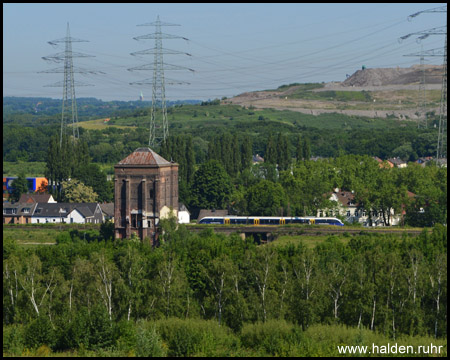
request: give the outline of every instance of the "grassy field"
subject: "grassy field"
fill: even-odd
[[[35,228],[25,229],[3,226],[3,241],[9,241],[13,240],[17,242],[18,245],[35,245],[56,244],[56,237],[60,231],[59,228]]]
[[[3,162],[3,176],[6,177],[13,176],[17,176],[22,171],[24,171],[26,177],[43,177],[44,175],[46,163],[44,162],[25,162],[19,161],[21,162]]]
[[[3,225],[3,242],[15,242],[19,245],[27,246],[42,245],[52,245],[56,244],[56,238],[61,232],[76,229],[80,231],[86,230],[87,231],[91,229],[98,230],[100,225],[96,224],[65,224],[61,225],[57,224],[30,224],[26,225]]]
[[[88,130],[103,130],[109,127],[126,128],[135,128],[135,126],[129,126],[111,125],[107,123],[109,122],[104,123],[104,118],[100,119],[98,119],[86,121],[79,122],[78,125]]]

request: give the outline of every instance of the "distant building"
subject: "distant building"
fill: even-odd
[[[100,205],[103,215],[103,222],[108,221],[114,222],[114,203],[101,203]]]
[[[215,216],[220,217],[227,216],[228,214],[228,210],[221,210],[211,209],[213,210],[205,209],[201,209],[198,216],[197,221],[197,222],[203,218],[206,217],[213,217]]]
[[[181,224],[189,224],[190,222],[190,213],[189,211],[184,204],[180,203],[179,205],[178,216],[178,223]]]
[[[402,168],[406,168],[407,166],[407,162],[406,162],[401,159],[397,157],[393,158],[388,159],[388,161],[392,163],[395,167]]]
[[[394,164],[390,161],[388,160],[384,160],[384,161],[376,156],[372,157],[378,162],[380,168],[384,168],[382,167],[389,168],[393,168],[394,166]]]
[[[37,203],[19,203],[17,202],[13,204],[4,201],[3,206],[3,224],[25,224],[32,223],[31,217],[35,210]]]
[[[48,185],[48,180],[44,177],[27,177],[26,179],[28,183],[28,191],[32,193],[37,191],[40,188],[49,186]],[[13,185],[13,181],[18,178],[16,177],[3,177],[3,199],[8,199],[11,195],[14,189]]]
[[[101,208],[98,203],[45,203],[47,202],[39,203],[34,202],[28,203],[20,203],[18,202],[14,204],[3,203],[3,223],[5,224],[54,223],[92,223],[97,224],[102,223],[103,219]]]
[[[51,194],[22,194],[18,202],[21,203],[56,203],[56,202]]]
[[[370,215],[372,219],[372,226],[384,226],[384,223],[381,212],[374,209],[370,209],[368,210],[361,207],[361,205],[356,202],[354,193],[351,191],[344,191],[337,188],[332,192],[327,194],[329,200],[334,201],[336,205],[332,207],[318,210],[316,215],[317,217],[338,216],[344,217],[347,222],[352,223],[359,223],[365,226],[370,226]],[[403,204],[401,214],[397,214],[392,210],[390,214],[391,219],[390,224],[393,225],[400,225],[405,214],[405,207]],[[408,191],[408,198],[414,198],[415,194]]]
[[[159,220],[168,217],[171,212],[178,218],[178,164],[167,161],[148,147],[138,148],[138,149],[114,166],[115,182],[115,209],[114,214],[115,238],[130,238],[133,233],[142,239],[149,238],[153,245],[157,240],[157,227]]]
[[[103,218],[102,211],[98,203],[38,203],[31,218],[31,223],[89,223],[98,224],[103,222]]]
[[[254,155],[253,154],[252,161],[253,165],[257,164],[262,163],[264,162],[264,158],[263,158],[258,154]]]

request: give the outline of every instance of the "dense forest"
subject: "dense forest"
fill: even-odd
[[[252,153],[265,156],[270,136],[279,133],[287,137],[288,142],[287,147],[289,154],[294,158],[298,136],[310,142],[310,156],[333,157],[346,154],[377,156],[382,159],[397,156],[404,160],[415,161],[419,157],[436,156],[437,131],[434,127],[418,130],[415,122],[395,119],[375,119],[339,114],[324,114],[316,116],[288,111],[280,111],[269,109],[259,110],[232,105],[220,105],[218,100],[194,105],[177,105],[167,108],[170,135],[191,135],[197,164],[202,163],[207,156],[208,146],[215,136],[226,134],[244,136],[252,143]],[[104,114],[112,119],[107,124],[100,128],[85,127],[89,121],[84,121],[80,114],[80,138],[87,142],[93,162],[115,164],[138,147],[148,145],[149,108],[114,110],[110,107],[103,106]],[[45,161],[47,147],[52,134],[59,133],[61,118],[59,113],[48,115],[6,111],[4,106],[3,121],[3,160],[8,162],[23,161]],[[94,109],[86,108],[88,118],[99,118]],[[435,115],[429,114],[430,123],[436,122]]]
[[[160,247],[152,248],[134,238],[123,241],[112,241],[112,224],[103,224],[100,231],[75,229],[61,232],[56,236],[57,246],[20,247],[12,236],[5,237],[3,251],[3,353],[7,355],[47,355],[52,352],[69,351],[72,355],[136,356],[338,356],[337,345],[385,345],[389,342],[413,346],[434,344],[445,346],[439,356],[446,356],[447,316],[447,234],[445,226],[437,225],[428,233],[425,229],[418,237],[372,234],[331,236],[313,248],[302,240],[295,244],[279,245],[275,242],[265,245],[257,245],[251,240],[242,240],[237,234],[228,236],[214,234],[209,228],[199,234],[190,233],[185,226],[176,227],[174,220],[163,220],[163,233]]]

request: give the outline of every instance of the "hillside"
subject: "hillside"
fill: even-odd
[[[326,113],[337,113],[360,116],[388,118],[408,119],[413,120],[417,119],[419,85],[423,75],[422,67],[418,66],[413,66],[409,68],[383,68],[358,70],[344,81],[318,84],[298,84],[284,85],[275,90],[248,92],[223,101],[224,104],[233,104],[258,108],[272,108],[280,110],[290,110],[315,115]],[[425,69],[426,95],[427,111],[438,111],[442,79],[442,66],[436,66],[426,65]]]

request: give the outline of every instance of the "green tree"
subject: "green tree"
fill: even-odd
[[[271,133],[268,138],[267,142],[265,154],[265,163],[268,163],[276,165],[277,163],[277,149],[275,141]]]
[[[250,137],[246,137],[241,139],[241,171],[242,171],[251,167],[252,163],[252,155],[253,157],[252,148],[252,141]]]
[[[296,152],[296,156],[297,162],[303,160],[304,157],[303,152],[303,144],[300,135],[297,137]]]
[[[113,201],[113,197],[114,195],[110,186],[108,186],[106,175],[101,169],[98,164],[90,163],[92,164],[87,164],[78,168],[73,177],[77,179],[86,186],[91,187],[94,192],[98,194],[98,201],[103,202],[109,202]]]
[[[17,178],[12,183],[13,190],[11,196],[14,201],[18,201],[19,200],[21,195],[23,194],[27,194],[28,192],[28,183],[24,173],[22,171]]]
[[[200,208],[213,209],[211,208],[221,209],[226,207],[233,191],[230,177],[229,176],[219,162],[215,160],[211,160],[200,166],[200,167],[194,175],[192,190],[193,203],[195,207]]]
[[[92,187],[86,185],[75,179],[70,180],[72,181],[62,181],[61,185],[63,190],[63,198],[65,202],[84,203],[88,203],[97,202],[98,194],[93,191]]]
[[[285,193],[281,185],[267,180],[263,180],[257,184],[250,187],[246,193],[246,197],[248,210],[251,215],[268,216],[278,216],[283,215],[286,204],[286,198]]]
[[[311,157],[311,144],[309,138],[305,138],[303,142],[303,157],[305,160],[309,160]]]

